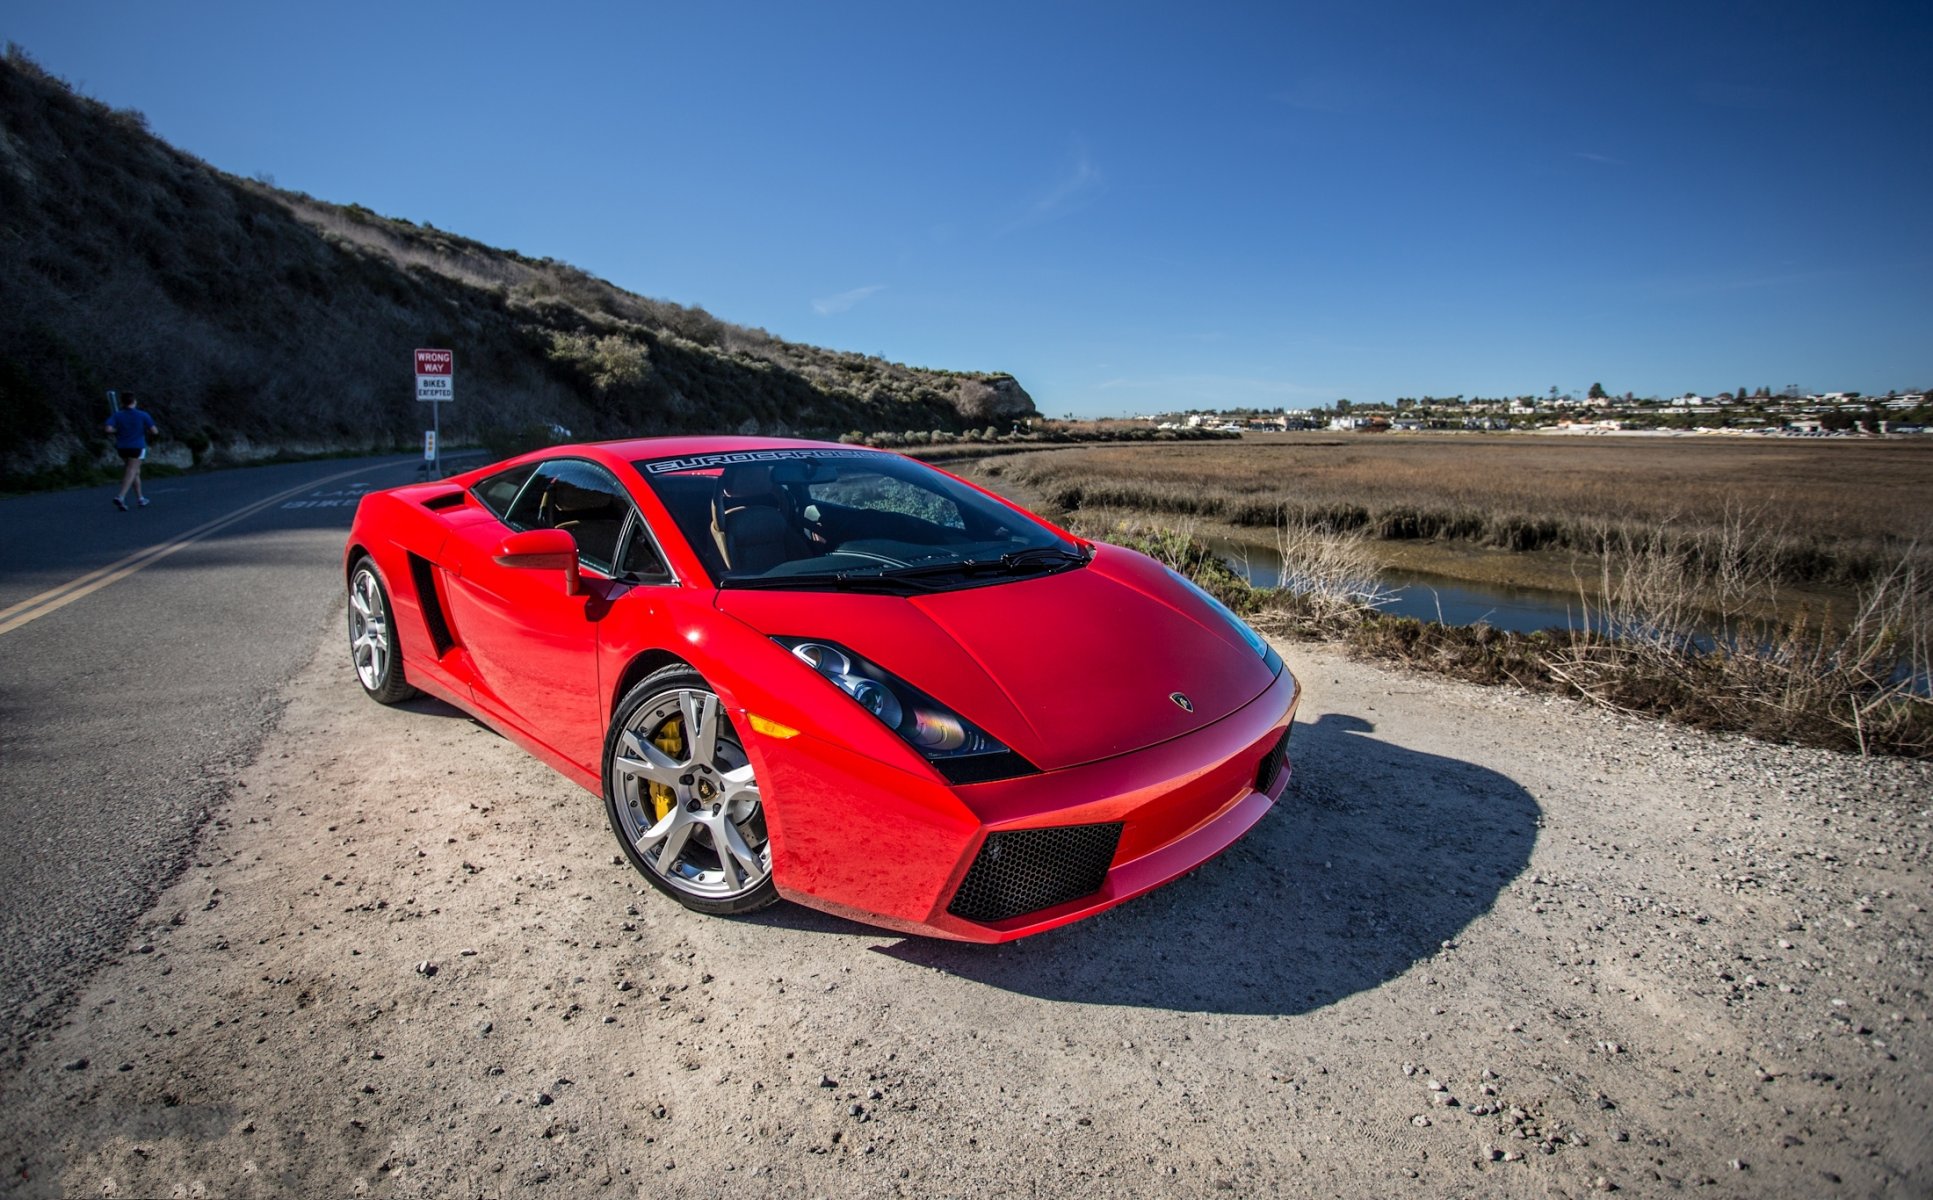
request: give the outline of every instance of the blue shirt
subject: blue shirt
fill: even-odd
[[[117,450],[145,450],[147,436],[158,428],[151,416],[137,408],[120,409],[108,419],[107,428],[114,432]]]

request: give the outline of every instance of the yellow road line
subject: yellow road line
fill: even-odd
[[[5,634],[129,576],[191,544],[265,509],[332,482],[382,469],[380,465],[375,467],[365,466],[310,481],[249,505],[197,527],[169,542],[147,548],[0,611],[0,636]]]

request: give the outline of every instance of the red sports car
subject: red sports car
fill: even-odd
[[[1229,846],[1268,811],[1288,780],[1287,740],[1299,689],[1277,654],[1224,606],[1177,573],[1134,551],[1078,538],[971,484],[899,454],[844,445],[735,437],[674,437],[553,447],[448,479],[371,493],[361,501],[344,555],[352,658],[364,690],[388,704],[422,690],[473,713],[604,799],[611,825],[629,861],[662,891],[701,913],[747,913],[780,897],[903,932],[988,943],[1022,937],[1104,910],[1185,873]]]

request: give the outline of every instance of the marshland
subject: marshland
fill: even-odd
[[[1283,525],[1366,531],[1380,563],[1482,581],[1571,588],[1577,562],[1585,563],[1619,540],[1660,530],[1687,555],[1713,559],[1729,527],[1748,520],[1762,564],[1786,586],[1859,585],[1886,573],[1904,557],[1933,557],[1933,439],[1817,439],[1754,437],[1547,437],[1528,435],[1250,434],[1241,439],[1178,444],[1096,444],[1010,457],[983,466],[986,475],[1060,514],[1161,516],[1192,521],[1201,529],[1271,546]]]
[[[1137,546],[1192,574],[1262,626],[1344,640],[1361,653],[1472,679],[1516,684],[1707,727],[1866,752],[1933,754],[1933,707],[1926,695],[1933,622],[1933,439],[1853,439],[1281,434],[1202,443],[1101,443],[949,461],[948,465],[1090,534]],[[1540,588],[1574,601],[1574,618],[1535,633],[1393,616],[1381,576],[1393,569],[1485,584]],[[1238,569],[1243,547],[1272,564],[1262,587]]]

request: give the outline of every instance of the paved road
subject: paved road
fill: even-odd
[[[122,515],[111,507],[105,487],[0,500],[0,898],[0,1038],[11,1047],[99,964],[128,950],[134,922],[183,865],[202,817],[223,797],[234,770],[249,760],[275,719],[278,690],[314,649],[305,638],[340,595],[339,561],[344,535],[361,492],[415,479],[417,461],[391,457],[258,467],[151,481],[151,506]]]

